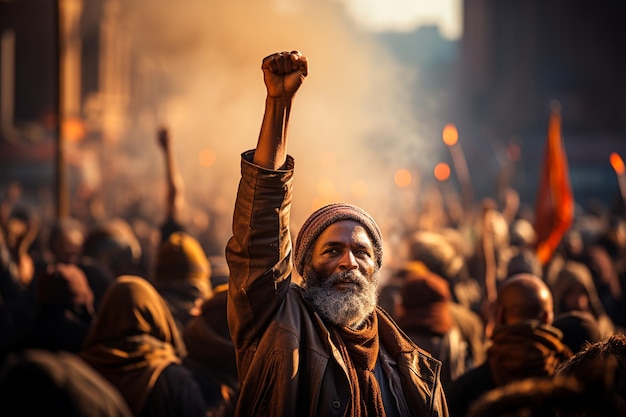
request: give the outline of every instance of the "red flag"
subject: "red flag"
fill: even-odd
[[[547,139],[544,149],[542,168],[537,199],[535,205],[535,228],[537,235],[536,250],[540,263],[545,264],[549,261],[564,235],[571,226],[574,216],[574,200],[570,182],[567,157],[561,135],[561,119],[560,108],[554,105],[550,116]]]

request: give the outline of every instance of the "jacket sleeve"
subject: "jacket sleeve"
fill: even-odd
[[[241,170],[241,178],[236,199],[233,220],[233,236],[229,239],[226,249],[226,257],[230,271],[228,305],[228,317],[229,327],[235,348],[238,353],[255,346],[264,331],[285,299],[291,280],[291,244],[289,227],[294,161],[290,155],[283,170],[276,171],[268,170],[252,164],[253,150],[242,153]]]

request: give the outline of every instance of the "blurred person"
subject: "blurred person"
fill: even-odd
[[[452,302],[449,306],[455,324],[460,330],[464,340],[468,341],[472,366],[483,363],[485,359],[485,328],[483,320],[479,313],[484,295],[477,281],[468,275],[466,259],[462,252],[459,252],[451,242],[450,232],[445,234],[427,231],[417,231],[411,235],[409,247],[409,261],[403,268],[420,270],[423,266],[433,273],[445,279],[449,284]],[[401,282],[397,284],[396,293],[402,284]],[[385,286],[381,291],[389,291]]]
[[[173,232],[161,245],[156,256],[156,260],[153,275],[153,281],[154,285],[168,305],[181,331],[187,324],[192,317],[198,315],[200,306],[212,293],[210,277],[211,273],[211,267],[209,261],[200,244],[195,238],[183,232]]]
[[[475,279],[468,274],[466,253],[461,252],[450,241],[458,241],[459,237],[453,237],[449,231],[443,233],[419,230],[411,234],[409,241],[408,255],[411,261],[419,262],[423,264],[432,272],[449,281],[452,298],[456,303],[474,311],[478,311],[484,295],[483,290]]]
[[[75,353],[79,352],[90,326],[95,313],[93,304],[94,298],[86,277],[82,270],[77,265],[61,263],[52,263],[40,274],[35,284],[36,300],[37,300],[36,313],[33,324],[25,332],[24,336],[17,346],[18,349],[34,348],[55,351],[61,350]]]
[[[573,227],[566,232],[549,261],[543,268],[544,270],[543,277],[550,287],[553,285],[559,273],[562,269],[566,262],[571,261],[588,264],[587,251],[587,244],[584,240],[581,229]]]
[[[510,227],[502,213],[497,209],[494,200],[487,198],[482,201],[482,215],[477,217],[474,226],[474,232],[477,237],[475,241],[475,247],[472,252],[473,256],[470,262],[470,274],[481,282],[485,287],[490,284],[482,282],[488,274],[487,268],[491,267],[489,258],[493,258],[494,277],[496,284],[496,288],[506,277],[506,267],[513,251],[510,242]],[[484,289],[489,292],[489,287]]]
[[[64,351],[55,352],[37,349],[27,349],[23,351],[11,353],[2,364],[0,371],[0,413],[5,417],[38,417],[52,414],[70,417],[135,417],[132,413],[118,389],[87,364],[76,354]]]
[[[528,273],[543,278],[543,268],[534,248],[536,241],[536,233],[531,222],[525,219],[515,219],[511,224],[509,233],[510,241],[511,253],[506,266],[506,278],[520,273]]]
[[[594,403],[589,406],[571,410],[560,410],[559,417],[626,417],[626,336],[622,334],[616,334],[609,337],[588,345],[569,360],[561,365],[557,370],[557,375],[575,378],[579,383],[589,386],[596,386],[599,390],[594,399]],[[608,407],[608,411],[595,409],[599,406]]]
[[[607,227],[594,239],[590,242],[585,252],[583,261],[589,268],[599,297],[608,316],[619,326],[626,327],[626,301],[624,293],[626,286],[626,219],[613,215],[608,223]]]
[[[536,242],[536,233],[533,225],[528,219],[519,218],[512,221],[509,232],[509,242],[512,247],[533,249]]]
[[[90,256],[83,256],[83,250],[87,233],[85,225],[78,219],[71,217],[64,217],[54,221],[50,228],[48,236],[47,248],[51,255],[52,259],[52,263],[61,263],[77,265],[85,275],[90,288],[93,293],[93,308],[97,309],[106,290],[115,278],[111,270],[101,265]]]
[[[552,377],[558,365],[572,356],[570,349],[562,343],[562,332],[551,325],[554,318],[554,311],[552,295],[547,285],[538,277],[528,274],[519,274],[506,279],[499,288],[495,308],[495,327],[490,339],[490,345],[487,351],[487,360],[482,365],[470,370],[451,383],[447,392],[450,415],[454,417],[464,417],[473,402],[483,394],[497,387],[501,387],[514,381],[532,377]]]
[[[522,273],[527,273],[539,277],[543,277],[543,269],[535,251],[527,248],[519,248],[516,253],[511,256],[507,263],[507,271],[506,276],[507,278]]]
[[[143,278],[136,276],[120,276],[107,290],[99,311],[91,326],[79,355],[110,382],[120,390],[134,415],[144,417],[153,416],[205,416],[205,406],[201,391],[190,373],[181,363],[186,353],[184,342],[166,303],[151,284]]]
[[[4,267],[13,269],[12,273],[18,284],[21,288],[28,288],[32,280],[36,273],[36,268],[42,261],[41,257],[33,254],[33,246],[35,246],[40,230],[40,220],[38,214],[31,209],[25,206],[17,205],[11,212],[2,231],[3,233],[3,244],[7,246],[9,257],[6,261],[10,264]]]
[[[142,249],[136,235],[128,221],[120,217],[115,217],[101,222],[88,230],[82,248],[83,262],[104,270],[115,278],[122,275],[136,275],[145,276],[147,272],[141,269],[141,255]]]
[[[241,176],[233,217],[233,235],[227,244],[226,255],[230,271],[228,298],[228,322],[235,349],[241,387],[235,416],[325,416],[332,415],[355,416],[447,416],[447,406],[439,377],[441,363],[413,343],[381,308],[377,307],[377,278],[382,262],[382,238],[376,222],[362,209],[346,203],[330,204],[315,211],[303,224],[297,236],[293,253],[289,224],[295,159],[287,153],[288,124],[294,97],[308,73],[308,59],[296,51],[274,53],[264,58],[261,65],[266,89],[265,111],[256,149],[244,152],[241,161]],[[293,281],[295,277],[294,266],[302,281],[302,287]]]
[[[188,233],[181,220],[182,212],[185,206],[184,189],[184,183],[173,155],[171,135],[166,127],[161,127],[157,133],[157,139],[165,160],[165,177],[166,188],[165,219],[160,227],[161,239],[155,258],[152,274],[152,279],[155,286],[168,305],[178,324],[181,333],[192,317],[198,315],[200,305],[211,296],[211,267],[204,250],[199,241]]]
[[[19,201],[22,195],[22,186],[20,182],[16,181],[10,181],[7,185],[2,197],[0,200],[0,226],[5,229],[7,222],[14,207]]]
[[[551,290],[553,294],[556,314],[573,311],[585,311],[591,313],[598,323],[599,328],[602,338],[612,335],[616,330],[615,326],[611,319],[606,313],[602,304],[597,294],[597,291],[588,267],[581,262],[567,261],[559,272],[554,282],[551,286]]]
[[[166,126],[161,126],[157,132],[157,142],[163,154],[165,169],[166,198],[165,203],[165,218],[160,228],[161,234],[161,241],[165,242],[173,232],[187,232],[183,224],[182,219],[186,204],[185,199],[185,185],[172,149],[172,139],[169,130]]]
[[[400,299],[396,305],[396,322],[400,327],[416,344],[442,362],[441,380],[444,391],[450,382],[458,377],[474,366],[474,360],[470,346],[471,340],[467,340],[456,323],[451,310],[452,301],[448,282],[435,274],[424,268],[420,270],[402,270],[404,282],[399,292]]]
[[[56,220],[52,224],[48,233],[47,250],[49,251],[53,261],[68,264],[68,263],[75,264],[79,262],[82,255],[82,249],[85,239],[85,227],[81,221],[75,218],[66,216]]]
[[[213,256],[209,259],[212,267],[211,277],[212,295],[201,304],[199,316],[192,318],[184,328],[183,337],[188,353],[183,361],[183,365],[190,369],[203,392],[208,416],[233,416],[239,390],[239,383],[236,364],[235,351],[228,327],[227,314],[228,281],[229,273],[224,257]]]
[[[3,330],[0,334],[0,346],[4,352],[17,340],[21,339],[26,331],[33,323],[37,306],[34,281],[45,264],[38,242],[40,231],[40,220],[38,214],[28,207],[16,204],[6,219],[6,228],[0,227],[0,295]]]
[[[599,324],[595,318],[591,313],[583,311],[570,311],[556,315],[553,323],[554,327],[560,329],[563,334],[562,340],[569,348],[575,354],[582,350],[588,344],[594,343],[601,340],[601,336]]]
[[[576,416],[585,417],[623,417],[619,409],[609,396],[601,390],[604,384],[601,372],[606,369],[601,366],[592,373],[589,383],[583,384],[572,377],[555,376],[551,378],[534,377],[512,382],[504,386],[495,388],[478,398],[472,405],[465,417],[572,417]]]

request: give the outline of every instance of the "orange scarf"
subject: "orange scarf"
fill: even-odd
[[[345,363],[352,383],[352,403],[349,412],[352,417],[371,416],[379,416],[384,417],[385,413],[380,386],[375,378],[374,371],[379,352],[378,319],[375,311],[367,320],[362,329],[356,330],[343,326],[337,326],[333,336],[334,340]]]

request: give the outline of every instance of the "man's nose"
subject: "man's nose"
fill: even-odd
[[[358,264],[356,258],[354,254],[351,250],[346,250],[342,258],[341,259],[340,265],[339,265],[341,269],[347,270],[354,269],[358,269]]]

